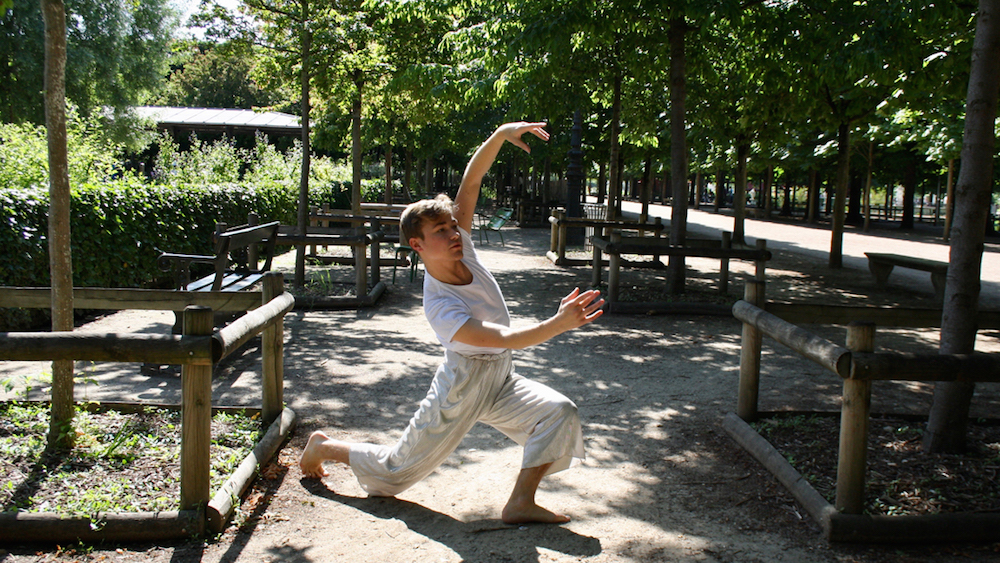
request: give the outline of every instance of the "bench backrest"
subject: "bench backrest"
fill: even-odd
[[[216,265],[216,274],[220,273],[220,269],[228,268],[230,260],[239,265],[234,269],[254,273],[262,273],[270,270],[280,221],[274,221],[264,224],[251,226],[244,225],[226,230],[216,234],[216,256],[218,261]],[[249,250],[253,245],[259,252],[258,256],[265,261],[258,269],[256,262],[252,268],[248,261],[241,261],[242,257],[233,254],[244,249]]]

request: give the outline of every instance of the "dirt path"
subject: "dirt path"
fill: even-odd
[[[937,546],[930,548],[831,546],[786,492],[724,434],[719,419],[735,408],[741,326],[730,317],[606,316],[595,324],[515,355],[518,371],[556,387],[579,404],[588,456],[584,466],[549,477],[540,489],[539,502],[573,516],[566,526],[504,526],[498,516],[519,467],[520,448],[491,428],[478,425],[440,470],[396,499],[367,499],[346,468],[330,466],[331,475],[322,481],[304,479],[294,462],[310,431],[321,428],[348,439],[388,443],[398,437],[429,382],[441,354],[421,312],[420,284],[400,279],[374,308],[357,311],[293,311],[286,320],[286,400],[301,418],[296,434],[252,491],[233,525],[218,539],[172,545],[101,547],[87,553],[57,555],[49,548],[7,546],[0,554],[0,563],[57,560],[90,560],[170,562],[357,561],[568,561],[847,562],[984,560],[994,553],[989,546]],[[589,268],[557,268],[542,256],[548,245],[548,230],[512,229],[505,233],[506,247],[483,245],[480,253],[503,287],[515,323],[540,320],[553,313],[560,297],[591,280]],[[768,294],[780,298],[932,306],[931,289],[874,292],[868,272],[849,268],[834,273],[802,255],[781,252],[769,267]],[[760,409],[839,409],[840,383],[836,378],[766,343]],[[95,367],[90,374],[95,383],[80,390],[91,398],[141,398],[169,402],[178,394],[176,376],[141,377],[136,366]],[[215,382],[217,404],[252,404],[258,392],[259,361],[252,348],[238,361],[220,370]],[[927,412],[930,387],[885,385],[875,389],[874,411]],[[118,315],[91,324],[89,330],[160,330],[172,321],[169,317]],[[935,349],[937,336],[927,331],[899,331],[878,341],[910,350]],[[710,287],[717,262],[692,260],[689,266],[692,287]],[[1000,412],[996,386],[981,391],[974,409],[979,414]],[[628,270],[622,279],[637,286],[662,281],[662,272]],[[742,278],[751,267],[737,264],[731,294],[742,294]],[[842,328],[816,328],[836,341],[844,341]],[[985,336],[981,349],[997,349],[995,337]]]

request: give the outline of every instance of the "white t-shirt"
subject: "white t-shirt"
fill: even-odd
[[[469,233],[459,227],[463,245],[463,256],[462,260],[472,273],[473,279],[471,283],[466,285],[454,285],[441,282],[429,274],[424,276],[423,301],[425,315],[441,344],[447,349],[469,356],[501,353],[506,349],[480,347],[453,341],[454,334],[471,318],[504,326],[510,326],[510,319],[508,310],[500,288],[492,274],[481,264]]]

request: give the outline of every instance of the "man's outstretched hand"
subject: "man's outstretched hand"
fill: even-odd
[[[530,147],[520,138],[526,133],[530,133],[545,141],[549,141],[549,133],[544,129],[546,122],[514,122],[502,125],[496,130],[502,134],[503,138],[513,144],[530,153]]]
[[[592,322],[603,314],[604,299],[600,298],[600,293],[597,289],[581,292],[579,288],[575,288],[572,292],[561,300],[559,310],[554,317],[565,330],[571,330]]]

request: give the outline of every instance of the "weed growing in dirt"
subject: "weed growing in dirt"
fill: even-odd
[[[179,454],[180,446],[180,412],[149,408],[140,413],[126,414],[114,411],[94,412],[79,408],[75,418],[76,447],[66,452],[49,452],[45,450],[49,418],[47,407],[37,403],[12,402],[0,405],[0,503],[4,511],[55,512],[60,514],[89,516],[99,512],[165,511],[178,509],[180,480]],[[211,470],[211,488],[217,490],[263,435],[259,419],[239,413],[217,413],[212,419]]]

